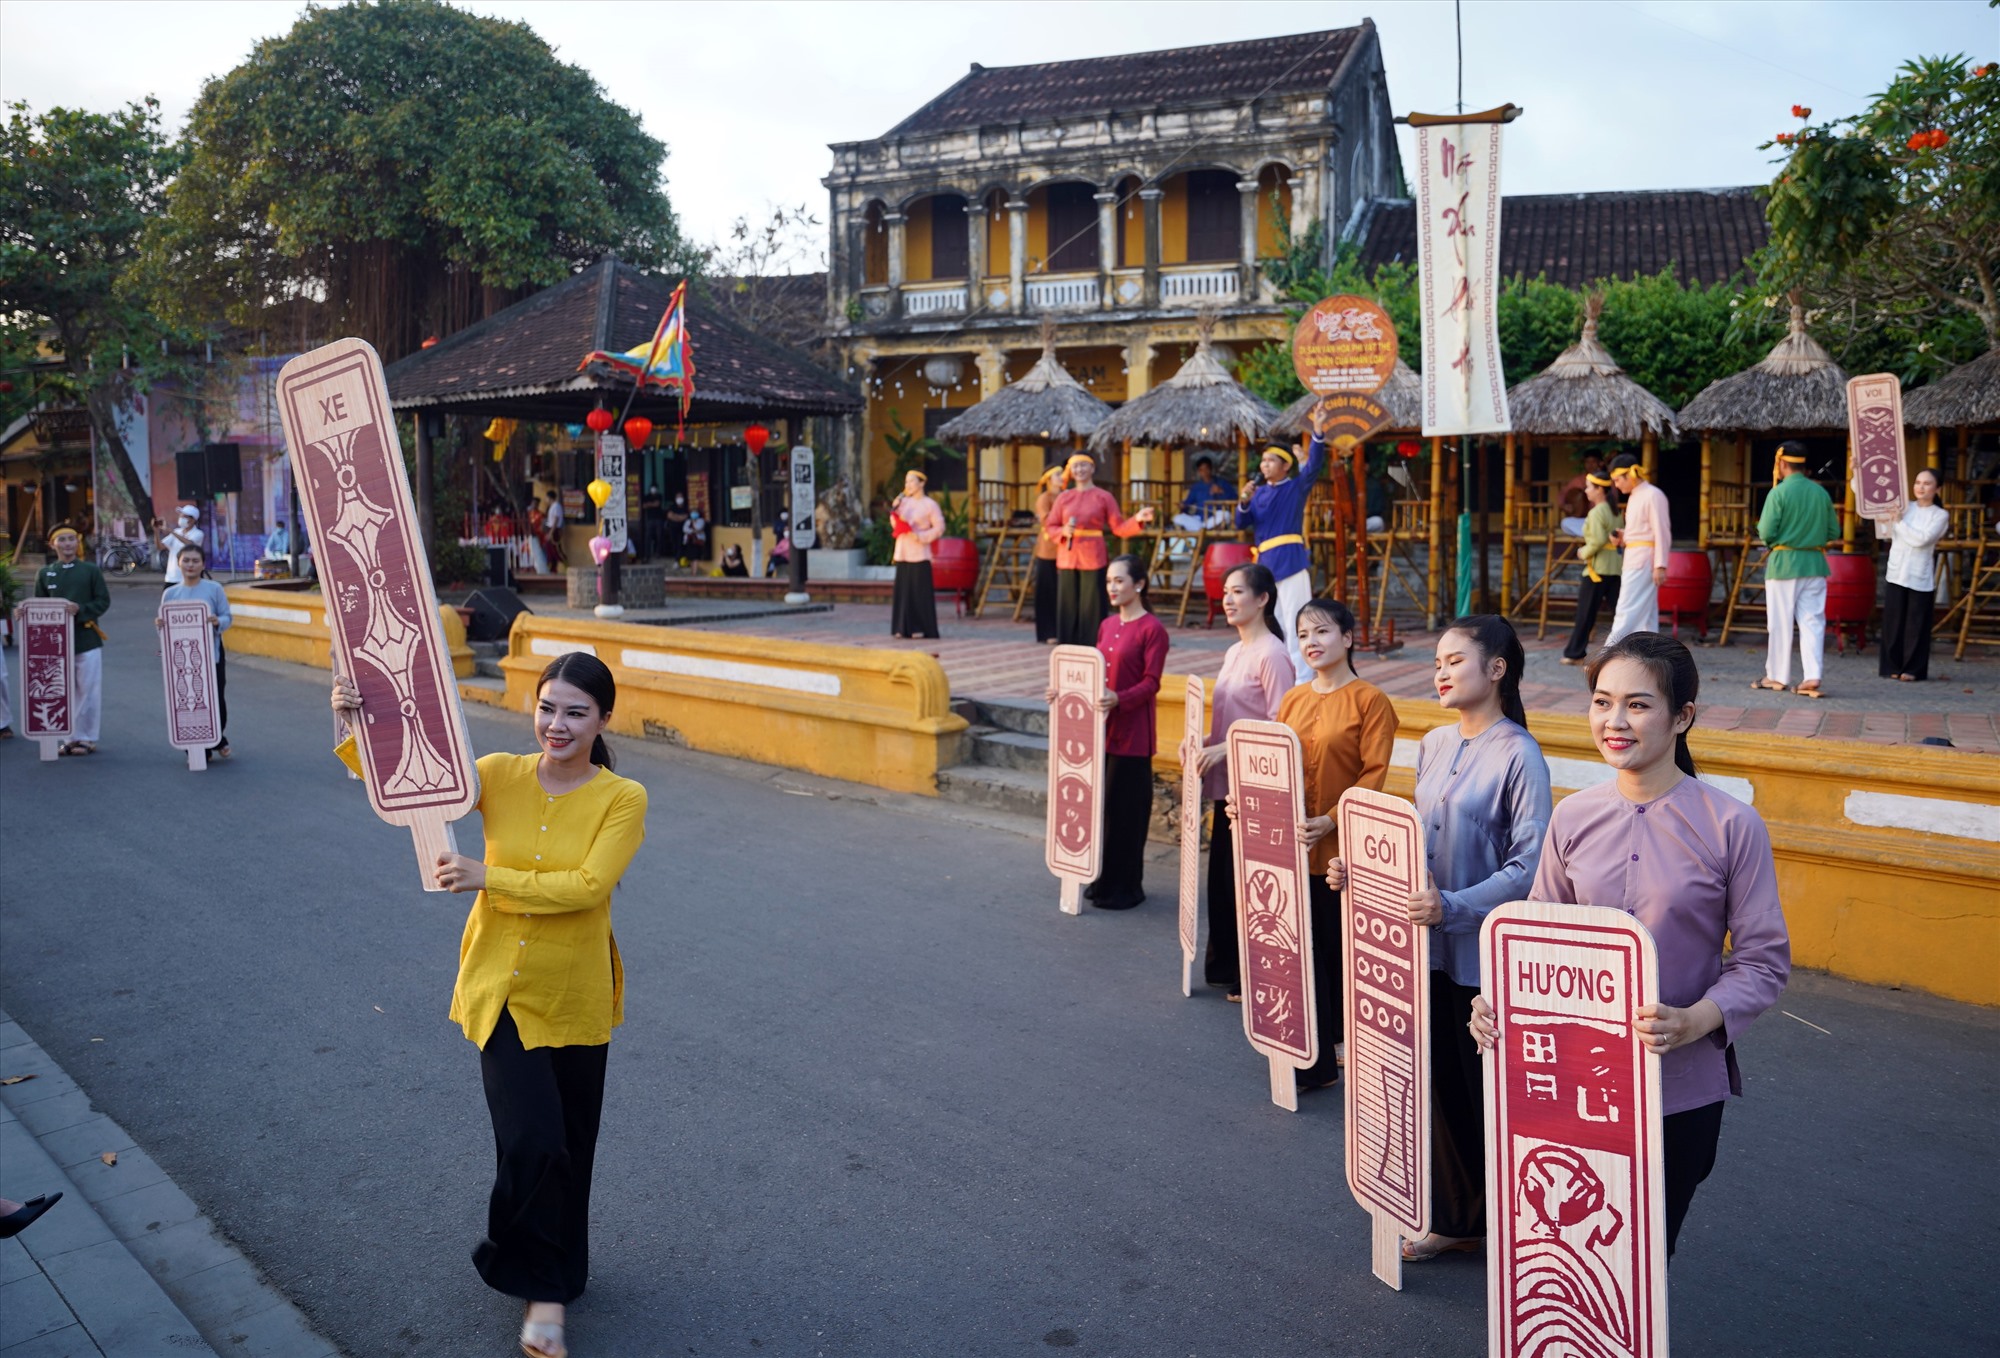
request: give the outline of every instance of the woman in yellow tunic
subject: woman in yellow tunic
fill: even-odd
[[[612,893],[644,838],[647,793],[639,783],[617,776],[602,734],[615,706],[615,682],[606,665],[584,652],[557,657],[540,675],[534,719],[538,755],[490,754],[478,759],[486,859],[441,854],[437,877],[451,892],[478,892],[465,928],[450,1016],[481,1049],[481,1073],[495,1135],[497,1166],[486,1235],[472,1256],[487,1285],[527,1302],[520,1345],[531,1358],[562,1358],[564,1306],[583,1292],[587,1278],[588,1204],[611,1029],[622,1022],[622,967],[609,920]],[[352,681],[337,675],[332,700],[335,711],[353,722],[361,702]],[[339,752],[355,768],[351,739]]]

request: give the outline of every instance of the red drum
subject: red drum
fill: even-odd
[[[957,613],[963,614],[978,580],[979,564],[977,549],[973,542],[965,538],[943,537],[932,544],[933,587],[936,592],[957,594]]]
[[[1675,638],[1682,618],[1690,619],[1702,639],[1706,640],[1713,581],[1711,563],[1706,553],[1697,551],[1673,551],[1669,556],[1667,578],[1658,591],[1658,608],[1662,621],[1670,621]]]
[[[1829,571],[1826,602],[1826,622],[1835,639],[1838,650],[1844,654],[1847,635],[1852,634],[1858,651],[1866,645],[1867,625],[1873,611],[1876,595],[1875,561],[1869,555],[1828,551],[1827,556]]]
[[[1255,560],[1255,552],[1250,544],[1237,542],[1217,542],[1209,545],[1206,550],[1202,567],[1204,588],[1208,603],[1204,626],[1209,625],[1220,611],[1224,585],[1230,572],[1240,565],[1249,564]]]

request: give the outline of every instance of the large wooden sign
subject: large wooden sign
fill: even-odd
[[[1073,915],[1081,913],[1081,888],[1100,875],[1102,848],[1101,825],[1105,754],[1105,714],[1098,702],[1104,693],[1105,667],[1103,655],[1092,647],[1064,645],[1052,649],[1050,661],[1050,687],[1056,692],[1049,716],[1046,865],[1061,881],[1060,909]]]
[[[60,598],[25,599],[19,606],[19,633],[17,639],[22,669],[23,737],[39,742],[42,761],[58,759],[61,744],[73,736],[76,683],[73,628],[68,603]]]
[[[326,598],[336,667],[354,680],[363,701],[356,742],[371,803],[382,820],[411,828],[426,890],[441,890],[434,879],[437,856],[457,849],[449,823],[465,815],[478,801],[477,775],[379,359],[373,348],[359,339],[343,339],[290,360],[279,373],[278,400],[285,433],[301,482],[301,500]]]
[[[206,603],[197,599],[177,602],[162,602],[159,609],[161,654],[168,740],[171,747],[185,751],[190,771],[206,769],[206,751],[222,740],[212,615]]]
[[[1905,507],[1905,489],[1908,484],[1905,436],[1899,378],[1885,373],[1851,378],[1847,385],[1852,474],[1859,517],[1890,523],[1900,519]]]
[[[1480,931],[1487,1000],[1497,1017],[1500,1041],[1484,1058],[1486,1095],[1489,1329],[1490,1358],[1526,1358],[1555,1353],[1666,1358],[1668,1347],[1660,1062],[1640,1044],[1634,1025],[1637,1008],[1658,999],[1654,941],[1643,924],[1620,910],[1518,901],[1492,911]]]
[[[1322,300],[1303,316],[1294,332],[1293,351],[1296,372],[1308,391],[1324,394],[1341,393],[1372,395],[1385,384],[1394,371],[1399,345],[1395,327],[1383,308],[1373,300],[1353,295],[1340,295]]]
[[[1269,1059],[1272,1101],[1291,1111],[1297,1111],[1296,1069],[1314,1064],[1318,1056],[1307,855],[1296,828],[1304,820],[1302,752],[1297,734],[1280,722],[1237,721],[1227,733],[1230,795],[1236,810],[1233,836],[1239,909],[1239,942],[1244,985],[1243,1023],[1250,1044]]]
[[[1203,680],[1196,676],[1187,676],[1185,692],[1182,772],[1180,794],[1180,865],[1178,927],[1183,964],[1182,991],[1184,998],[1192,995],[1200,885],[1200,856],[1202,781],[1198,756],[1205,742],[1207,731]]]
[[[1418,1239],[1430,1232],[1431,1180],[1429,1005],[1430,993],[1429,928],[1410,923],[1407,901],[1424,886],[1426,856],[1422,821],[1410,801],[1355,787],[1342,795],[1337,809],[1338,841],[1347,875],[1341,910],[1346,953],[1343,994],[1346,1040],[1345,1092],[1347,1181],[1353,1196],[1374,1218],[1373,1271],[1392,1287],[1401,1289],[1401,1238]]]

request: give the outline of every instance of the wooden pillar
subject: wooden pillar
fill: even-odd
[[[1444,490],[1443,442],[1439,435],[1430,439],[1431,468],[1430,477],[1430,506],[1428,530],[1428,554],[1426,614],[1426,628],[1433,631],[1440,623],[1439,595],[1440,579],[1443,570],[1442,553],[1443,542]]]
[[[1700,464],[1700,480],[1697,545],[1700,550],[1706,551],[1709,544],[1711,525],[1710,501],[1712,481],[1712,434],[1704,432],[1701,439]]]
[[[1959,426],[1956,432],[1956,458],[1955,479],[1962,483],[1968,480],[1970,471],[1969,430],[1967,426]]]
[[[1474,478],[1470,489],[1474,494],[1471,502],[1475,507],[1475,550],[1476,554],[1478,601],[1476,607],[1482,613],[1490,610],[1491,604],[1490,566],[1488,561],[1489,523],[1487,512],[1489,500],[1489,474],[1483,439],[1476,440]]]
[[[1144,251],[1142,305],[1150,310],[1160,305],[1160,270],[1162,251],[1161,203],[1165,192],[1156,186],[1140,189],[1139,196],[1142,206]]]
[[[1848,444],[1847,473],[1843,487],[1841,526],[1842,552],[1853,552],[1855,548],[1857,519],[1856,512],[1856,500],[1853,482],[1854,470],[1854,452],[1851,440]]]
[[[1642,432],[1642,460],[1648,480],[1657,482],[1658,470],[1658,436],[1656,432],[1649,429]]]
[[[1501,611],[1503,615],[1512,609],[1515,566],[1514,549],[1516,494],[1516,469],[1517,457],[1516,436],[1510,432],[1505,436],[1503,474],[1503,517],[1501,579]]]
[[[1248,434],[1239,430],[1237,437],[1237,484],[1240,494],[1246,485],[1249,471],[1249,462],[1248,458],[1249,442]]]
[[[1926,431],[1926,466],[1935,472],[1941,471],[1941,443],[1938,429],[1932,428]]]

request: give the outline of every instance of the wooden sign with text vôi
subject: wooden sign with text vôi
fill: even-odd
[[[1200,854],[1202,783],[1198,756],[1208,734],[1203,681],[1197,676],[1187,676],[1185,693],[1182,773],[1180,792],[1180,862],[1178,928],[1183,963],[1182,996],[1191,997],[1200,891]]]
[[[74,735],[76,681],[73,628],[68,603],[60,598],[25,599],[19,606],[18,649],[21,657],[22,735],[39,743],[42,762],[58,759],[60,745]]]
[[[1634,1025],[1636,1010],[1658,998],[1655,944],[1643,923],[1617,909],[1517,901],[1494,910],[1483,923],[1480,941],[1486,1000],[1494,1008],[1500,1041],[1485,1057],[1489,1353],[1492,1358],[1525,1358],[1554,1353],[1666,1358],[1668,1346],[1660,1061],[1641,1047]]]
[[[1908,485],[1905,434],[1899,378],[1885,373],[1852,378],[1846,383],[1852,469],[1857,516],[1890,524],[1900,519],[1905,507],[1905,490]]]
[[[354,733],[371,805],[382,820],[411,828],[425,889],[436,890],[435,863],[439,854],[457,851],[450,824],[478,804],[477,775],[379,357],[370,345],[350,337],[296,357],[282,367],[276,387],[281,420],[300,480],[301,500],[325,594],[336,668],[353,679],[364,703]]]
[[[169,745],[185,752],[190,771],[206,770],[206,751],[222,742],[212,614],[207,604],[199,599],[164,603],[159,606],[161,658]]]
[[[1347,876],[1340,906],[1347,964],[1342,984],[1347,1051],[1345,1068],[1346,1170],[1349,1189],[1374,1220],[1372,1271],[1392,1287],[1401,1290],[1401,1238],[1419,1239],[1430,1232],[1431,1160],[1429,1013],[1430,988],[1429,929],[1408,921],[1408,898],[1424,886],[1426,856],[1422,820],[1409,800],[1355,787],[1342,795],[1337,809],[1338,841]]]
[[[1100,875],[1102,847],[1101,829],[1105,755],[1105,713],[1099,705],[1105,685],[1105,657],[1092,647],[1064,645],[1052,649],[1050,660],[1050,687],[1056,692],[1049,716],[1046,865],[1061,881],[1060,909],[1067,914],[1081,914],[1081,888]]]
[[[1304,819],[1302,753],[1298,735],[1280,722],[1238,721],[1227,732],[1230,795],[1236,810],[1233,834],[1245,1032],[1252,1046],[1269,1059],[1272,1102],[1297,1112],[1296,1069],[1314,1064],[1318,1056],[1307,855],[1296,829]]]

